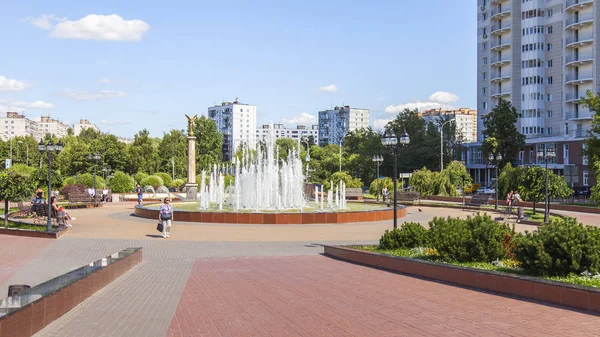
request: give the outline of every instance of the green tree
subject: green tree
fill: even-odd
[[[498,153],[502,155],[502,161],[498,164],[501,166],[508,162],[513,162],[517,157],[518,152],[525,146],[525,136],[520,133],[516,127],[516,123],[518,119],[518,115],[515,107],[507,100],[500,98],[497,106],[489,113],[483,117],[483,123],[484,127],[483,134],[485,138],[494,137],[497,143],[494,153]],[[488,154],[492,150],[484,147],[484,153]]]
[[[4,221],[5,227],[8,227],[8,221],[9,201],[15,202],[24,200],[31,197],[35,189],[35,183],[28,174],[9,169],[0,172],[0,200],[5,200],[4,211]]]
[[[388,177],[383,177],[385,178],[381,178],[373,180],[370,185],[369,189],[369,193],[372,195],[377,196],[379,193],[380,197],[382,195],[382,191],[384,187],[388,189],[390,192],[393,188],[393,181],[392,179]]]
[[[55,153],[52,157],[56,159],[56,167],[53,163],[51,167],[55,167],[64,175],[71,176],[88,171],[92,167],[92,163],[88,160],[87,155],[90,154],[89,144],[76,137],[71,138],[65,144],[62,151],[56,157]]]
[[[210,170],[214,163],[219,163],[222,159],[222,146],[223,142],[222,135],[218,130],[215,122],[205,116],[201,116],[195,119],[194,129],[195,127],[194,133],[196,137],[196,159],[197,171],[200,172],[203,170]]]
[[[325,189],[327,190],[331,188],[331,181],[336,187],[340,181],[344,182],[347,188],[361,188],[363,184],[359,178],[355,178],[343,170],[342,172],[336,172],[331,175],[328,180],[323,183]]]
[[[90,142],[90,153],[96,153],[100,154],[102,161],[98,163],[98,169],[101,169],[104,165],[114,171],[123,171],[127,169],[130,161],[126,144],[118,140],[116,136],[109,134],[102,134],[97,138],[91,141]]]
[[[160,177],[163,181],[164,186],[170,186],[172,179],[171,175],[168,174],[164,172],[160,172],[153,174]]]
[[[409,185],[419,192],[421,196],[434,195],[436,194],[435,181],[436,183],[436,177],[433,172],[424,167],[422,169],[414,171],[411,176],[409,180]]]
[[[113,193],[124,193],[133,191],[135,187],[135,183],[134,178],[121,171],[116,171],[114,175],[110,182],[110,187]]]
[[[160,162],[160,158],[158,152],[158,146],[151,137],[148,130],[145,129],[135,134],[133,143],[128,146],[129,157],[130,161],[129,165],[130,169],[129,172],[138,172],[142,170],[151,174],[157,172]]]
[[[465,186],[469,186],[472,182],[472,178],[468,173],[465,166],[462,162],[458,161],[452,161],[446,166],[442,172],[442,175],[446,177],[451,185],[454,187],[460,187],[462,190]]]
[[[164,183],[161,177],[156,175],[152,175],[147,177],[142,180],[140,184],[142,187],[151,186],[156,190],[159,187],[164,185]]]
[[[513,168],[511,164],[507,163],[502,170],[499,175],[498,182],[498,194],[500,199],[507,196],[510,191],[515,191],[520,188],[520,184],[523,180],[523,177],[527,170],[527,169],[521,166]]]
[[[160,170],[164,172],[169,172],[172,174],[174,170],[175,177],[187,177],[187,136],[183,130],[171,130],[170,132],[164,134],[159,146],[160,166]]]
[[[275,151],[278,151],[279,155],[279,161],[282,161],[287,159],[289,154],[294,151],[298,151],[298,141],[294,140],[290,138],[278,138],[275,143],[276,147]]]
[[[522,180],[520,182],[519,187],[519,191],[523,199],[533,203],[533,211],[536,212],[536,203],[545,200],[546,170],[538,166],[534,166],[529,168],[528,168],[524,174],[520,176]],[[572,194],[573,191],[569,188],[564,178],[556,175],[553,172],[549,172],[548,179],[549,193],[548,191],[549,198],[565,198]]]
[[[374,155],[380,155],[386,151],[381,142],[381,134],[373,130],[370,127],[356,130],[347,135],[344,141],[343,147],[344,169],[368,184],[375,179],[376,172],[376,167],[372,159]]]

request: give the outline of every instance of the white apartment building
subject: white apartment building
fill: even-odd
[[[272,126],[268,124],[262,126],[262,128],[256,129],[256,137],[257,141],[265,141],[270,138],[273,134],[275,139],[284,138],[288,138],[296,140],[299,139],[307,139],[312,136],[316,145],[318,145],[319,134],[318,130],[319,126],[317,125],[311,125],[310,127],[305,125],[297,125],[296,128],[287,128],[282,124],[274,124]]]
[[[433,122],[434,124],[439,126],[439,121],[442,117],[449,117],[450,119],[456,122],[448,124],[455,124],[456,128],[457,136],[460,136],[462,142],[475,142],[477,139],[477,110],[473,110],[468,108],[461,108],[457,110],[452,110],[432,109],[418,114],[427,122]],[[448,126],[446,126],[444,131],[447,131]]]
[[[98,127],[95,124],[91,123],[86,119],[80,119],[79,123],[74,124],[73,128],[73,132],[75,136],[77,136],[84,130],[89,128],[94,129],[94,130],[99,132],[100,131]]]
[[[36,122],[16,112],[7,112],[5,117],[0,117],[0,137],[5,141],[15,137],[20,137],[33,136],[37,138],[38,135],[37,124]]]
[[[339,144],[340,142],[347,133],[363,128],[369,128],[369,109],[353,108],[349,106],[336,106],[334,109],[330,110],[319,111],[319,145],[324,146],[330,144]]]
[[[59,138],[61,138],[67,135],[67,131],[70,127],[68,125],[64,124],[58,120],[53,119],[48,116],[42,116],[40,122],[38,122],[38,138],[42,138],[47,134],[53,135]]]
[[[223,160],[227,161],[231,159],[232,155],[240,145],[244,144],[254,149],[256,142],[256,106],[253,105],[240,103],[237,99],[233,102],[224,102],[219,105],[208,108],[208,117],[216,123],[218,131],[222,133],[223,137]]]

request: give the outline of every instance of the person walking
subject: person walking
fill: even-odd
[[[512,206],[516,206],[517,208],[517,218],[516,222],[519,223],[520,221],[524,216],[524,209],[521,205],[522,201],[523,202],[518,191],[515,191],[514,195],[513,193],[513,199]]]
[[[138,205],[140,205],[142,201],[143,197],[143,191],[140,185],[141,184],[137,184],[136,190],[135,191],[137,195],[138,199]]]
[[[171,227],[173,215],[173,208],[170,204],[170,198],[166,197],[163,204],[160,206],[159,213],[159,219],[163,225],[163,238],[169,238],[170,234]]]

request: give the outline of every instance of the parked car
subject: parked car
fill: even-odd
[[[495,194],[495,190],[494,188],[480,187],[481,188],[477,189],[477,192],[475,193],[480,194]]]
[[[591,190],[590,187],[576,187],[572,189],[574,190],[573,197],[578,198],[589,198],[591,194]]]

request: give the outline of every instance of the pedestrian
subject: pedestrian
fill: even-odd
[[[524,210],[521,204],[523,202],[518,191],[515,191],[515,192],[513,196],[513,200],[512,205],[517,207],[517,218],[516,222],[519,223],[520,221],[524,216]]]
[[[163,238],[169,238],[170,234],[171,227],[173,215],[173,208],[170,204],[170,198],[166,197],[163,204],[160,206],[159,213],[159,219],[163,225]]]
[[[102,193],[102,202],[107,202],[108,192],[108,190],[106,186],[104,186]]]
[[[137,184],[135,192],[136,192],[138,199],[138,205],[140,205],[142,201],[143,197],[143,191],[140,185],[141,184]]]
[[[88,193],[91,199],[94,200],[95,194],[95,189],[93,187],[89,187],[88,189]]]
[[[512,206],[512,202],[514,198],[513,197],[513,193],[515,193],[511,190],[507,195],[506,197],[506,201],[505,201],[507,206]]]
[[[386,186],[385,185],[382,191],[383,197],[384,202],[386,202],[388,198],[388,191]]]

